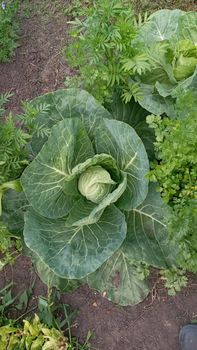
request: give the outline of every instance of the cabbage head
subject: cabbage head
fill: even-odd
[[[87,200],[89,200],[94,203],[100,203],[107,195],[107,194],[111,192],[112,187],[115,183],[111,178],[110,173],[101,166],[97,165],[98,166],[94,166],[90,167],[84,172],[80,175],[78,183],[78,189],[81,194],[86,197]]]
[[[194,72],[197,66],[197,45],[193,44],[188,40],[184,40],[179,42],[178,43],[176,50],[177,51],[174,56],[173,73],[177,81],[183,80],[191,76]]]
[[[80,283],[86,283],[106,294],[107,298],[122,305],[134,304],[142,300],[149,292],[146,276],[147,267],[151,265],[161,268],[167,268],[171,263],[172,257],[167,240],[165,220],[165,211],[161,199],[154,186],[149,186],[147,175],[149,168],[147,152],[142,141],[132,126],[125,122],[116,119],[87,92],[74,89],[68,89],[46,94],[31,101],[32,109],[36,106],[39,111],[43,105],[47,106],[45,114],[41,113],[37,120],[38,128],[48,128],[44,137],[37,132],[32,136],[31,146],[33,159],[21,176],[21,183],[27,203],[22,209],[25,213],[23,234],[25,243],[37,267],[38,273],[44,281],[67,291],[77,287]],[[9,215],[12,206],[17,206],[7,191],[4,201],[4,216]]]

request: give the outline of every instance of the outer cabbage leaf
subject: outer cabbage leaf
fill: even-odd
[[[102,153],[106,151],[116,160],[118,168],[127,174],[127,188],[116,204],[122,209],[128,210],[142,203],[146,197],[148,190],[148,181],[145,177],[149,169],[149,162],[145,148],[141,140],[133,128],[123,122],[105,119],[95,131],[95,144],[97,153]]]
[[[127,257],[124,253],[124,250],[120,249],[97,270],[97,271],[92,274],[88,275],[86,280],[90,287],[94,288],[105,294],[107,298],[113,302],[123,306],[136,304],[140,302],[148,295],[149,291],[147,280],[143,280],[139,278],[139,274],[136,267]]]
[[[22,185],[27,198],[35,210],[39,212],[40,214],[50,218],[56,218],[64,216],[69,212],[75,202],[80,196],[77,189],[77,178],[72,173],[72,169],[80,163],[85,161],[88,158],[94,156],[92,144],[82,123],[77,117],[73,119],[65,119],[53,127],[49,138],[38,155],[25,170],[22,175],[21,180]]]
[[[191,77],[181,81],[175,85],[171,85],[163,84],[159,82],[156,82],[155,85],[145,84],[140,85],[141,96],[138,102],[143,108],[152,113],[156,115],[160,115],[165,114],[171,118],[173,118],[177,115],[175,107],[177,93],[181,90],[192,88],[193,81],[195,81],[197,74],[197,67]]]
[[[140,87],[142,95],[142,96],[139,101],[140,105],[144,108],[146,109],[150,112],[157,115],[165,114],[171,117],[175,115],[175,111],[174,107],[175,103],[175,99],[173,97],[169,96],[165,98],[161,96],[154,85],[143,84],[142,83]],[[158,89],[158,84],[157,87]]]
[[[146,122],[146,118],[149,113],[148,111],[143,108],[136,102],[135,102],[133,98],[129,103],[125,104],[118,96],[115,96],[112,106],[112,114],[114,118],[114,119],[119,120],[123,122],[128,124],[134,128],[136,132],[143,142],[145,146],[148,155],[150,159],[153,159],[154,155],[154,147],[153,143],[155,139],[154,131],[150,128]]]
[[[149,188],[149,192],[147,197],[144,202],[140,206],[125,213],[128,227],[127,236],[120,249],[96,271],[87,277],[87,281],[90,286],[102,292],[105,292],[108,299],[114,302],[122,305],[135,304],[143,300],[147,295],[149,291],[148,285],[146,280],[141,280],[137,268],[138,264],[143,262],[146,264],[165,269],[171,266],[175,265],[175,261],[177,252],[175,247],[169,243],[166,229],[167,209],[164,205],[159,193],[156,193],[155,184],[151,184]]]
[[[3,201],[2,205],[3,209],[2,216],[2,220],[10,232],[16,235],[21,235],[23,231],[24,225],[24,214],[27,210],[29,208],[29,204],[25,196],[24,192],[16,192],[15,190],[9,189],[11,190],[6,191],[3,197]]]
[[[79,287],[82,283],[82,281],[73,279],[72,280],[64,279],[55,274],[52,270],[50,270],[48,266],[39,258],[39,256],[27,248],[25,249],[28,249],[28,256],[30,256],[32,260],[37,273],[44,284],[48,285],[46,286],[54,287],[58,288],[61,292],[70,292],[74,290]]]
[[[160,96],[165,98],[170,96],[173,92],[174,90],[174,86],[166,84],[161,84],[161,83],[157,81],[155,85],[155,88],[157,92],[158,92]]]
[[[149,46],[156,42],[165,40],[171,38],[177,30],[178,29],[179,21],[180,17],[184,15],[184,12],[180,10],[172,10],[165,9],[157,11],[150,16],[148,21],[143,25],[139,33],[140,40],[141,40],[148,46]]]
[[[71,88],[73,89],[63,89],[48,93],[42,96],[38,97],[31,101],[31,105],[37,108],[43,105],[47,105],[47,112],[43,114],[35,120],[38,126],[42,125],[50,129],[54,125],[58,122],[66,118],[79,118],[83,121],[85,126],[88,131],[89,135],[91,135],[91,130],[95,128],[100,118],[110,118],[111,116],[109,112],[91,95],[87,91]],[[33,150],[34,154],[38,153],[46,141],[47,137],[38,137],[36,133],[33,136],[31,145]]]
[[[177,31],[175,35],[175,38],[179,40],[188,39],[194,44],[197,45],[197,12],[186,12],[184,15],[179,18],[179,21]]]
[[[74,279],[80,279],[94,271],[112,255],[120,246],[125,238],[127,229],[125,217],[118,208],[112,205],[105,210],[99,221],[94,224],[72,227],[67,227],[63,219],[50,220],[40,216],[33,210],[28,211],[25,216],[24,239],[27,246],[41,258],[41,259],[54,273],[63,278]]]
[[[141,262],[144,262],[149,265],[159,268],[168,268],[168,267],[176,264],[176,256],[177,252],[174,247],[169,241],[167,231],[167,218],[169,214],[167,207],[162,200],[159,193],[156,190],[156,184],[149,184],[149,192],[144,202],[138,207],[125,214],[127,222],[127,237],[123,245],[124,252],[128,259]]]

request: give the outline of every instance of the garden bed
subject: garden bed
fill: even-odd
[[[190,276],[187,288],[185,288],[174,297],[169,297],[161,281],[157,280],[157,275],[154,271],[151,285],[153,286],[150,295],[141,303],[135,306],[122,307],[114,305],[97,292],[85,286],[81,287],[74,292],[62,295],[62,301],[71,305],[72,309],[78,309],[79,312],[72,329],[73,334],[79,337],[82,342],[85,338],[89,330],[93,332],[93,336],[91,342],[91,350],[126,350],[130,349],[135,350],[179,350],[178,335],[180,328],[191,320],[197,318],[197,277]],[[8,267],[4,272],[0,274],[0,287],[5,286],[7,282],[11,280],[15,283],[14,295],[30,287],[33,280],[36,277],[36,281],[31,298],[29,306],[29,310],[36,308],[38,295],[46,295],[46,286],[35,275],[30,259],[20,256],[13,267]]]
[[[156,270],[151,273],[150,281],[152,288],[151,293],[143,302],[135,306],[119,307],[110,302],[103,296],[86,286],[82,286],[72,293],[63,295],[61,300],[80,310],[73,327],[73,334],[84,340],[89,330],[93,332],[91,350],[125,350],[129,349],[136,350],[179,350],[178,335],[180,327],[197,317],[197,279],[196,275],[190,275],[187,287],[173,297],[169,297]],[[66,63],[63,57],[62,49],[69,41],[67,20],[61,8],[65,8],[65,1],[55,1],[56,5],[43,7],[42,1],[37,0],[29,3],[31,10],[23,20],[20,44],[13,59],[7,63],[0,64],[0,93],[9,92],[13,93],[6,110],[17,114],[21,109],[20,105],[22,100],[31,99],[46,92],[56,90],[60,87],[64,87],[65,77],[73,75],[73,71]],[[35,276],[30,259],[20,255],[13,266],[9,266],[0,273],[0,289],[11,279],[15,283],[14,290],[15,294],[28,288]],[[37,296],[46,294],[46,288],[37,276],[29,306],[31,310],[36,304]],[[196,9],[194,3],[188,2],[189,9]],[[178,0],[179,9],[181,5]]]

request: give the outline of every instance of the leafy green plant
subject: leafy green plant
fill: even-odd
[[[7,316],[7,314],[9,309],[17,299],[17,296],[13,297],[12,295],[11,288],[13,285],[12,281],[5,286],[5,287],[0,290],[0,325],[3,326],[8,324],[8,323],[12,324],[11,323],[11,320],[9,323],[8,314]]]
[[[179,247],[179,253],[177,256],[177,262],[181,268],[196,273],[197,271],[197,255],[196,236],[197,214],[197,202],[196,197],[195,199],[191,199],[182,205],[181,204],[176,207],[172,210],[171,216],[169,220],[168,226],[168,230],[171,240],[175,245]]]
[[[23,349],[40,349],[51,350],[68,349],[68,339],[64,336],[62,332],[56,329],[52,328],[50,329],[40,322],[39,318],[36,314],[31,322],[24,319],[24,328],[14,327],[9,325],[0,327],[0,348],[4,350],[7,346],[10,350]]]
[[[2,199],[5,192],[10,189],[20,192],[21,190],[20,181],[16,180],[21,174],[25,167],[29,162],[28,155],[27,144],[30,138],[30,135],[24,131],[21,127],[17,127],[16,123],[11,113],[6,117],[4,117],[4,105],[9,99],[11,95],[7,94],[0,96],[0,217],[2,213],[1,205]]]
[[[196,46],[197,32],[196,28],[197,12],[190,12],[186,13],[179,10],[161,10],[152,14],[147,22],[141,27],[136,41],[143,43],[143,49],[142,58],[146,58],[147,69],[145,71],[141,70],[133,71],[133,59],[128,58],[124,67],[124,69],[132,79],[134,83],[138,85],[138,94],[137,99],[142,107],[154,114],[166,114],[170,117],[176,117],[176,108],[175,108],[177,93],[182,88],[190,88],[196,78],[197,70],[197,50]],[[129,86],[127,91],[127,101],[129,98]],[[130,98],[133,96],[131,92]]]
[[[43,138],[49,134],[49,128],[48,128],[42,124],[41,123],[38,127],[37,120],[38,115],[40,118],[46,114],[48,110],[48,105],[44,103],[38,106],[32,106],[31,102],[24,101],[26,102],[22,102],[22,106],[24,113],[17,116],[17,120],[22,128],[28,130],[28,134],[30,139],[32,134],[33,133],[38,135],[36,136]]]
[[[80,344],[77,338],[72,336],[72,324],[77,314],[76,310],[72,311],[68,305],[61,302],[61,298],[60,294],[57,290],[53,289],[48,284],[48,293],[47,297],[39,297],[38,304],[38,313],[40,321],[48,327],[57,329],[65,334],[67,334],[68,344],[67,350],[88,350],[90,347],[89,341],[92,335],[90,331],[88,333],[85,342],[82,344]]]
[[[4,116],[5,110],[5,105],[11,96],[10,94],[5,94],[0,96],[0,217],[1,215],[1,203],[4,193],[10,189],[20,192],[22,190],[20,183],[17,179],[28,164],[32,157],[28,145],[30,139],[33,132],[38,136],[42,138],[48,135],[48,129],[42,125],[36,126],[36,119],[39,114],[40,117],[47,112],[47,105],[40,105],[39,108],[33,107],[28,102],[24,102],[22,105],[24,113],[18,116],[13,117],[11,113],[6,117]]]
[[[161,10],[153,13],[150,17],[139,15],[137,19],[129,5],[124,1],[118,1],[100,0],[95,3],[94,7],[90,7],[83,18],[74,20],[72,30],[73,42],[67,50],[67,57],[70,64],[78,69],[79,77],[75,77],[67,82],[68,87],[73,83],[88,90],[98,99],[103,102],[110,100],[114,92],[118,92],[126,104],[134,97],[144,109],[154,114],[166,114],[171,117],[176,117],[176,111],[175,107],[177,93],[180,88],[190,87],[195,79],[197,72],[196,24],[197,16],[196,12],[186,13],[180,10]]]
[[[172,296],[175,296],[177,292],[178,292],[182,289],[181,288],[186,286],[187,284],[187,277],[185,276],[185,272],[184,270],[180,270],[176,268],[177,269],[170,269],[161,271],[162,280],[164,280],[165,287],[168,289],[168,294]]]
[[[24,168],[28,163],[28,155],[26,147],[25,147],[30,137],[30,136],[19,127],[16,127],[16,124],[12,115],[4,117],[4,105],[8,100],[10,96],[8,95],[1,95],[0,106],[0,141],[0,184],[13,180],[19,177]]]
[[[0,271],[8,264],[12,264],[18,256],[20,253],[22,249],[22,245],[21,241],[18,236],[16,236],[10,233],[5,225],[0,220],[0,251],[1,255],[0,262]]]
[[[56,292],[49,290],[48,298],[39,297],[38,306],[38,314],[35,314],[33,319],[28,320],[27,318],[23,320],[23,326],[21,326],[19,320],[27,315],[31,310],[27,310],[29,299],[31,295],[34,282],[29,289],[14,297],[12,295],[12,283],[10,283],[3,288],[0,292],[0,349],[4,350],[6,348],[12,350],[39,349],[52,350],[56,349],[69,350],[88,350],[90,346],[89,342],[91,335],[89,331],[84,344],[79,344],[77,338],[73,337],[71,333],[71,323],[76,313],[70,311],[67,304],[61,304]],[[12,319],[8,317],[11,309],[23,310],[24,313],[16,319]],[[56,318],[56,311],[63,311],[63,315]],[[63,334],[68,333],[68,338]]]
[[[9,282],[5,287],[0,290],[0,324],[1,326],[12,325],[18,325],[19,320],[25,316],[28,312],[28,310],[29,300],[32,294],[33,289],[35,281],[35,280],[31,283],[30,287],[17,295],[13,296],[13,292],[12,290],[13,286],[13,282]],[[19,310],[23,312],[23,314],[16,319],[10,318],[11,312],[14,310]]]
[[[138,110],[139,121],[127,119],[124,114],[113,111],[114,117],[91,96],[87,92],[75,89],[57,91],[41,96],[31,102],[32,107],[47,105],[47,112],[38,116],[36,120],[37,126],[42,125],[51,131],[44,138],[33,132],[30,148],[34,159],[26,168],[21,177],[21,182],[25,197],[22,202],[21,218],[25,211],[25,224],[20,224],[19,231],[23,232],[26,245],[30,248],[38,272],[42,280],[46,283],[50,280],[52,284],[65,291],[71,290],[86,282],[91,286],[105,293],[110,300],[123,305],[138,303],[148,294],[147,268],[151,265],[163,269],[175,264],[176,248],[172,250],[166,234],[166,220],[167,210],[154,186],[148,186],[146,175],[149,169],[148,157],[143,143],[131,125],[141,123],[146,114],[141,118],[141,107],[133,108],[133,114],[137,118],[134,111]],[[10,189],[3,198],[3,216],[5,224],[9,223],[13,215],[11,205],[15,193]],[[15,209],[20,213],[21,203],[15,199]]]
[[[12,95],[13,94],[6,93],[5,94],[1,94],[0,97],[0,116],[2,116],[4,114],[5,110],[5,105],[9,100]]]
[[[168,224],[168,230],[170,237],[174,244],[179,246],[179,253],[177,257],[178,264],[185,270],[197,272],[196,266],[197,258],[196,233],[197,219],[197,189],[196,185],[197,169],[197,161],[196,157],[197,139],[196,94],[190,91],[178,97],[176,108],[180,119],[170,119],[152,115],[146,118],[151,128],[155,129],[156,140],[155,145],[156,159],[152,165],[152,169],[150,173],[150,180],[159,182],[159,190],[163,198],[171,207],[171,213]]]
[[[1,2],[0,13],[0,62],[4,62],[6,61],[13,55],[14,51],[18,45],[17,40],[18,40],[19,26],[19,21],[17,18],[16,14],[19,8],[20,0],[7,0]]]
[[[72,24],[71,36],[73,37],[73,41],[66,51],[66,56],[71,66],[77,68],[79,72],[79,77],[67,81],[68,87],[71,84],[81,86],[94,95],[99,101],[110,100],[113,92],[117,88],[122,91],[122,87],[128,79],[128,74],[123,71],[124,61],[128,58],[133,59],[133,69],[139,71],[142,69],[144,71],[149,68],[146,62],[146,57],[139,52],[139,47],[134,40],[138,32],[139,25],[142,25],[143,19],[136,20],[130,4],[129,6],[125,0],[100,0],[93,2],[93,6],[89,6],[86,10],[84,9],[82,19],[77,18]]]
[[[150,179],[157,181],[161,184],[161,188],[162,196],[166,202],[173,205],[181,203],[182,205],[187,203],[188,200],[196,198],[197,192],[196,184],[197,166],[196,152],[197,142],[196,134],[197,132],[197,118],[192,116],[191,117],[175,120],[170,119],[152,115],[146,118],[149,124],[154,128],[156,136],[155,148],[158,161],[155,165],[153,170],[150,173]]]

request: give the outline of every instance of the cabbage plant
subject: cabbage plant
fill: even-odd
[[[87,283],[92,287],[105,293],[107,298],[122,305],[139,303],[148,293],[147,273],[149,265],[165,269],[173,264],[175,254],[168,242],[166,232],[166,210],[154,185],[149,185],[147,175],[149,168],[149,162],[144,144],[132,126],[120,120],[116,119],[87,92],[74,89],[68,89],[46,94],[31,101],[32,107],[46,105],[48,111],[37,118],[38,130],[42,125],[47,131],[44,136],[35,131],[30,146],[33,159],[24,171],[20,179],[23,190],[20,199],[15,197],[13,190],[7,191],[3,201],[3,217],[6,222],[12,222],[13,215],[18,231],[23,230],[24,240],[35,263],[39,274],[46,283],[51,283],[63,290],[71,290],[82,283]],[[23,211],[25,212],[24,229],[21,220]],[[19,219],[17,227],[17,215]]]
[[[140,57],[142,64],[141,70],[133,70],[134,60],[129,58],[125,61],[124,70],[129,73],[130,84],[137,84],[138,88],[138,94],[137,99],[141,106],[153,114],[166,114],[170,117],[176,117],[177,112],[175,108],[176,98],[181,89],[191,88],[190,87],[197,76],[197,12],[186,12],[179,10],[171,10],[163,9],[152,14],[147,22],[140,28],[138,37],[136,40],[136,45],[141,43],[143,50],[143,54],[136,56],[136,61],[140,63]]]

